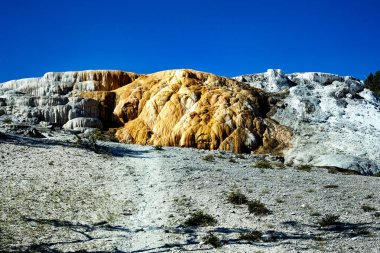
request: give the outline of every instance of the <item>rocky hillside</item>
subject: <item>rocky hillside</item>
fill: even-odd
[[[82,94],[83,97],[96,99],[104,104],[115,104],[113,114],[124,125],[118,129],[116,135],[120,141],[129,143],[171,146],[192,147],[215,150],[217,149],[238,152],[248,152],[255,151],[259,152],[278,151],[287,146],[291,137],[290,132],[265,116],[268,111],[268,98],[264,92],[234,80],[206,73],[190,70],[175,70],[160,72],[144,76],[125,86],[113,91],[115,100],[104,103],[104,93],[87,92]]]
[[[66,129],[83,130],[89,127],[118,127],[116,134],[119,140],[126,143],[145,144],[169,146],[194,147],[213,150],[218,149],[239,152],[272,152],[279,153],[290,144],[291,132],[265,116],[269,109],[268,98],[265,92],[235,80],[192,70],[174,70],[160,72],[139,77],[132,73],[102,71],[96,72],[78,72],[47,74],[41,79],[30,79],[7,82],[0,86],[3,90],[3,114],[16,115],[16,121],[36,123],[44,121],[61,125]],[[55,103],[49,103],[50,99],[54,99]]]
[[[282,70],[269,70],[265,73],[239,76],[235,79],[246,83],[253,87],[261,88],[271,93],[281,92],[285,97],[272,108],[271,118],[290,128],[294,136],[291,149],[285,155],[286,162],[293,164],[308,164],[318,166],[330,166],[353,170],[366,174],[371,174],[379,170],[380,156],[379,152],[380,148],[380,104],[372,92],[364,88],[363,82],[350,76],[339,76],[331,74],[314,72],[308,73],[296,73],[286,75]]]
[[[146,75],[117,71],[93,71],[54,73],[47,73],[41,78],[21,79],[0,84],[0,119],[7,130],[17,128],[20,124],[49,126],[53,124],[74,132],[82,132],[90,128],[115,128],[116,137],[122,142],[148,145],[191,147],[214,150],[218,149],[239,152],[271,153],[284,156],[286,164],[292,165],[307,164],[315,166],[325,166],[354,170],[363,174],[372,174],[379,171],[380,155],[380,123],[379,102],[369,90],[365,89],[362,82],[352,77],[345,77],[323,73],[302,73],[286,74],[280,70],[269,70],[265,73],[240,76],[232,79],[192,70],[170,70]]]

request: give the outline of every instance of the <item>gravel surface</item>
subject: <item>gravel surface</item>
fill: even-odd
[[[91,150],[75,146],[72,136],[59,136],[46,141],[8,135],[5,139],[0,139],[0,252],[181,252],[185,251],[208,252],[380,252],[380,197],[378,193],[380,178],[355,175],[333,174],[324,168],[310,167],[295,168],[284,166],[279,158],[261,155],[240,155],[224,152],[165,147],[161,149],[149,146],[129,145],[107,142],[100,142],[103,151],[98,154]],[[230,193],[241,191],[249,201],[260,200],[271,213],[264,215],[258,215],[249,212],[247,204],[236,205],[229,202]],[[188,226],[187,222],[197,210],[210,215],[217,221],[209,226]],[[317,223],[327,215],[339,216],[336,221],[323,228]],[[253,231],[262,232],[253,240],[244,240],[239,237]],[[220,248],[214,248],[204,237],[211,239],[214,235],[220,243]]]

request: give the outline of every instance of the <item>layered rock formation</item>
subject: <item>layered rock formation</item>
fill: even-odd
[[[236,79],[243,81],[253,87],[259,87],[269,92],[282,92],[283,99],[279,100],[276,106],[272,108],[271,117],[276,120],[282,125],[288,126],[294,134],[291,148],[285,155],[286,162],[293,164],[307,164],[319,166],[330,166],[354,170],[364,174],[370,174],[380,170],[380,152],[380,106],[379,102],[372,92],[366,89],[361,81],[349,76],[345,77],[326,73],[297,73],[286,75],[281,70],[269,70],[265,73],[236,77]]]
[[[277,152],[288,145],[291,135],[287,128],[279,125],[265,116],[269,109],[266,95],[262,92],[234,80],[206,73],[190,70],[174,70],[159,72],[141,77],[128,85],[110,92],[86,92],[81,94],[82,97],[93,98],[106,105],[110,108],[115,104],[114,115],[124,126],[117,131],[116,135],[122,142],[144,144],[170,146],[195,147],[205,149],[218,149],[239,152],[250,152],[254,150],[258,152]],[[115,97],[114,103],[109,98]]]
[[[300,164],[336,167],[354,170],[364,174],[371,174],[380,170],[380,104],[377,98],[368,90],[364,89],[363,83],[355,78],[323,73],[302,73],[286,74],[280,70],[269,70],[265,73],[241,76],[231,79],[192,70],[171,70],[145,75],[116,71],[92,71],[57,73],[47,73],[41,78],[21,79],[0,84],[0,121],[10,117],[16,123],[36,124],[43,121],[47,124],[54,123],[67,129],[79,129],[84,130],[88,127],[109,127],[118,128],[116,134],[120,141],[130,143],[228,150],[236,152],[267,152],[280,153],[284,151],[286,163],[295,165]]]
[[[81,71],[79,72],[66,72],[46,73],[42,78],[31,78],[11,81],[0,84],[0,113],[12,118],[13,122],[17,123],[36,124],[41,121],[51,122],[59,125],[63,125],[68,121],[78,117],[88,117],[97,118],[104,112],[100,110],[101,105],[94,99],[85,99],[78,97],[73,97],[74,94],[85,91],[102,91],[116,89],[125,85],[135,80],[140,75],[133,73],[118,71]]]

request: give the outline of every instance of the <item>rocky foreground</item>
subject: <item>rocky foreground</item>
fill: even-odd
[[[209,252],[377,252],[380,247],[380,198],[377,191],[380,185],[379,178],[357,175],[330,167],[301,166],[297,167],[284,165],[281,158],[267,155],[238,155],[229,152],[200,150],[189,148],[177,148],[130,145],[107,142],[97,142],[97,154],[90,147],[79,143],[73,136],[51,132],[49,139],[35,139],[11,135],[2,135],[0,139],[0,252],[181,252],[186,251]]]

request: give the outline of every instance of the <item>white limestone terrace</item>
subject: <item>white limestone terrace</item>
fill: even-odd
[[[109,90],[121,87],[137,77],[138,75],[134,73],[114,70],[87,70],[85,71],[53,72],[49,72],[38,78],[29,78],[7,81],[9,82],[0,83],[0,95],[9,91],[16,91],[25,93],[36,96],[66,95],[68,93],[72,91],[96,91]]]
[[[140,75],[134,73],[115,70],[88,70],[86,71],[54,72],[49,72],[38,78],[27,78],[0,83],[0,118],[11,118],[14,123],[36,124],[39,122],[44,121],[61,125],[72,119],[79,117],[87,117],[89,122],[94,121],[99,115],[99,106],[97,101],[89,99],[71,96],[75,93],[85,91],[104,91],[116,89],[131,82]]]
[[[260,88],[270,93],[281,93],[286,94],[286,98],[277,102],[277,109],[272,112],[272,118],[281,124],[289,127],[294,131],[293,147],[285,153],[285,159],[287,163],[296,165],[305,164],[320,166],[331,166],[358,171],[363,174],[371,174],[380,171],[380,104],[378,100],[370,90],[364,88],[364,83],[356,78],[348,76],[340,76],[332,74],[316,72],[285,74],[282,70],[270,70],[264,73],[240,76],[234,78],[249,84],[253,87]]]

